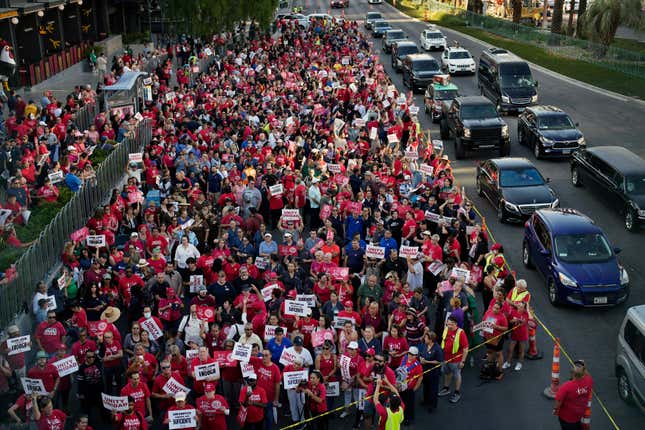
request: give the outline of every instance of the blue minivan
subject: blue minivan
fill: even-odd
[[[603,231],[591,219],[579,212],[572,209],[555,208],[537,210],[526,223],[523,242],[522,261],[527,268],[535,267],[546,280],[549,301],[555,306],[566,303],[579,306],[592,307],[617,305],[626,301],[629,294],[629,278],[627,272],[619,263],[616,255],[621,249],[611,247]]]

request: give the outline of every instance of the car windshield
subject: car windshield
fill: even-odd
[[[415,45],[411,45],[409,46],[401,46],[397,48],[397,55],[400,57],[404,57],[407,55],[411,54],[418,53],[418,49]]]
[[[381,19],[382,17],[383,16],[379,13],[371,12],[372,13],[368,13],[366,17],[367,20]]]
[[[530,168],[505,169],[500,172],[500,185],[503,187],[526,187],[543,185],[544,181],[541,175],[537,169],[528,167]]]
[[[539,129],[550,130],[558,130],[569,129],[576,128],[570,118],[566,115],[547,115],[539,117],[538,122]]]
[[[385,28],[389,27],[389,23],[385,21],[377,21],[379,22],[375,22],[374,25],[375,28]]]
[[[387,33],[387,38],[393,40],[400,39],[404,39],[406,38],[406,34],[402,31],[391,31]]]
[[[640,195],[645,195],[645,176],[627,176],[625,182],[626,191],[631,194]]]
[[[572,234],[556,236],[554,241],[556,254],[559,259],[565,262],[574,263],[592,263],[606,261],[612,257],[613,253],[606,239],[602,234],[596,233],[584,233],[582,234]]]
[[[502,63],[500,66],[500,74],[502,86],[504,88],[519,88],[534,87],[534,82],[529,68],[526,63]]]
[[[462,113],[462,119],[471,119],[488,118],[497,117],[498,113],[494,106],[491,104],[475,104],[473,105],[466,105],[461,107]]]
[[[413,62],[413,69],[416,71],[434,71],[439,70],[439,65],[435,60],[429,59],[427,60],[420,60]]]
[[[469,53],[465,51],[458,51],[456,52],[450,52],[449,54],[449,58],[452,59],[466,59],[471,58]]]
[[[457,97],[458,95],[458,91],[456,90],[435,90],[434,97],[435,100],[451,100]]]
[[[443,38],[443,34],[440,32],[428,32],[426,38],[431,39]]]

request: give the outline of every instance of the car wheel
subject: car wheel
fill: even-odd
[[[630,208],[626,208],[625,211],[625,216],[624,221],[625,229],[631,232],[635,231],[636,227],[636,217],[634,211]]]
[[[560,305],[560,300],[558,296],[557,286],[556,286],[554,281],[549,279],[547,287],[548,291],[547,290],[549,302],[554,306],[556,306],[556,307]]]
[[[619,397],[625,402],[629,404],[633,404],[633,394],[630,381],[623,369],[619,370],[617,385]]]
[[[447,121],[444,119],[442,119],[440,123],[440,135],[442,139],[449,139],[450,135],[449,128],[448,129]]]
[[[542,152],[540,148],[540,145],[538,141],[535,141],[533,145],[533,152],[536,159],[538,159],[542,158]]]
[[[500,223],[505,223],[506,221],[506,210],[505,210],[503,202],[501,202],[498,204],[497,211],[497,218]]]
[[[455,149],[456,159],[461,159],[465,158],[465,151],[466,153],[465,147],[461,138],[460,137],[456,137],[455,142]]]
[[[529,248],[527,243],[525,241],[523,244],[522,257],[522,261],[525,267],[529,268],[533,268],[534,267],[531,261]]]
[[[476,181],[476,190],[477,194],[481,197],[485,196],[484,195],[480,180],[479,176],[477,176]]]
[[[574,165],[571,169],[571,181],[573,186],[575,187],[579,187],[582,185],[582,181],[581,181],[578,168]]]

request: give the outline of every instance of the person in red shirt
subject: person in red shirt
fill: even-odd
[[[522,301],[514,303],[514,309],[511,309],[509,323],[515,329],[510,333],[511,339],[508,351],[509,351],[509,356],[503,365],[503,369],[510,368],[513,354],[515,350],[516,345],[519,345],[519,349],[518,360],[515,366],[515,371],[520,371],[522,368],[525,351],[525,345],[529,338],[528,323],[530,317],[527,310],[527,304]]]
[[[56,375],[59,379],[58,386],[56,390],[57,394],[55,401],[56,405],[60,407],[64,410],[68,410],[68,401],[71,388],[71,379],[70,375],[60,377],[58,371]],[[71,356],[72,355],[67,353],[67,348],[65,344],[60,344],[55,355],[48,360],[48,365],[55,367],[53,363]]]
[[[403,359],[400,366],[397,370],[397,374],[406,377],[396,381],[401,390],[400,394],[402,399],[408,406],[405,410],[405,418],[403,422],[404,425],[410,425],[414,419],[415,415],[414,401],[415,397],[415,392],[422,386],[423,367],[418,359],[419,352],[417,346],[413,346],[408,349],[407,354]]]
[[[443,371],[445,375],[444,384],[443,388],[438,393],[439,397],[447,396],[450,392],[450,387],[453,375],[455,380],[455,390],[449,401],[456,404],[461,398],[460,390],[462,381],[461,372],[467,359],[468,351],[468,340],[465,331],[457,326],[458,322],[454,316],[448,316],[443,332],[441,345],[444,352],[444,367]]]
[[[178,371],[172,371],[170,362],[166,360],[161,362],[160,366],[161,372],[154,380],[151,393],[151,398],[155,400],[157,410],[163,413],[170,407],[172,406],[172,402],[173,396],[162,389],[171,378],[180,384],[185,385],[184,379]]]
[[[320,372],[314,369],[309,376],[309,382],[307,386],[304,390],[307,405],[308,405],[311,416],[314,420],[315,427],[319,430],[327,430],[328,426],[328,415],[324,414],[327,412],[326,391],[325,385],[322,381],[322,376]]]
[[[35,366],[30,369],[27,373],[27,378],[39,379],[43,381],[43,384],[50,397],[53,398],[59,388],[60,380],[57,369],[51,364],[47,364],[48,355],[43,351],[39,351],[36,356],[37,361]]]
[[[266,417],[267,430],[271,430],[276,423],[273,421],[273,407],[279,404],[281,373],[279,367],[271,361],[272,355],[270,350],[264,349],[262,352],[262,358],[255,357],[251,357],[250,362],[253,367],[258,379],[258,387],[265,390],[267,398],[267,405],[265,413]]]
[[[58,201],[59,191],[55,185],[51,184],[51,180],[48,178],[46,178],[43,186],[38,189],[36,194],[36,198],[42,199],[44,202],[51,203]]]
[[[131,290],[133,286],[138,285],[143,289],[144,285],[143,279],[138,275],[133,273],[133,267],[127,267],[125,271],[125,275],[118,281],[120,293],[126,305],[128,305],[130,301],[131,297]]]
[[[400,397],[397,389],[393,386],[389,386],[386,379],[378,379],[376,389],[377,392],[382,393],[382,384],[385,384],[391,391],[390,395],[379,394],[375,399],[375,408],[379,418],[378,425],[378,430],[385,430],[388,420],[395,420],[390,422],[392,428],[400,428],[401,424],[403,423],[405,411],[405,406]]]
[[[126,374],[129,380],[127,384],[120,390],[120,395],[135,398],[135,410],[145,417],[146,410],[149,417],[153,417],[150,397],[150,391],[147,386],[141,382],[141,375],[139,370],[128,370],[127,374]]]
[[[195,408],[191,405],[186,405],[186,396],[187,398],[186,392],[179,392],[175,394],[175,400],[176,404],[170,407],[166,413],[163,422],[164,425],[168,425],[170,422],[170,412],[175,411],[188,411],[192,410],[195,411]],[[194,430],[198,427],[197,426],[193,426],[181,427],[189,430]],[[196,417],[196,411],[195,414]]]
[[[35,337],[39,348],[44,350],[50,356],[54,354],[59,344],[64,343],[64,339],[66,332],[65,328],[62,323],[56,320],[56,313],[52,311],[47,313],[47,320],[40,323],[36,330]]]
[[[226,430],[227,426],[225,417],[229,415],[230,411],[229,405],[224,397],[215,393],[215,384],[211,383],[207,383],[204,388],[205,394],[196,400],[196,405],[199,424],[201,430]]]
[[[580,360],[575,360],[572,372],[572,379],[566,382],[560,386],[556,395],[553,414],[558,417],[560,425],[562,430],[574,430],[582,428],[581,420],[588,403],[592,396],[593,384],[593,378],[587,373],[584,361]]]
[[[85,354],[89,351],[96,351],[98,348],[96,342],[88,337],[88,330],[82,327],[79,331],[79,340],[72,345],[71,351],[74,356],[79,364],[85,362]]]
[[[253,374],[246,378],[248,385],[242,388],[240,392],[239,401],[240,405],[246,407],[247,412],[245,421],[243,427],[244,430],[263,430],[264,424],[264,415],[266,406],[268,402],[265,390],[257,385],[257,376]]]
[[[195,367],[215,362],[216,360],[209,356],[208,348],[205,346],[201,346],[199,348],[198,357],[193,358],[190,364],[190,369],[191,375],[194,381],[193,390],[198,394],[204,394],[204,384],[208,382],[214,383],[216,386],[220,376],[211,376],[204,380],[196,380]]]
[[[145,350],[143,343],[137,343],[134,347],[134,354],[130,359],[128,366],[131,368],[135,365],[139,367],[141,378],[141,384],[148,385],[153,380],[156,373],[158,364],[155,356]]]
[[[143,414],[136,410],[135,407],[136,400],[132,397],[128,397],[128,410],[120,413],[113,412],[113,421],[117,430],[147,430],[148,426]]]
[[[388,353],[389,361],[389,366],[394,369],[399,367],[404,356],[405,356],[408,349],[408,343],[405,337],[401,336],[400,329],[397,325],[391,325],[389,336],[385,337],[383,345],[383,351]]]
[[[483,330],[484,337],[487,341],[486,345],[487,353],[487,361],[491,362],[495,361],[499,370],[500,378],[503,377],[502,367],[503,365],[503,351],[504,339],[502,335],[508,328],[508,320],[502,311],[503,303],[501,302],[495,302],[490,310],[485,313],[482,319],[492,325],[491,328]]]
[[[36,400],[36,396],[34,396],[33,409],[34,420],[37,422],[38,430],[64,430],[67,415],[62,411],[54,408],[51,399],[46,396],[37,401]]]
[[[367,400],[365,400],[364,418],[366,427],[368,429],[372,427],[373,416],[375,415],[375,404],[374,393],[376,393],[376,387],[379,382],[383,384],[378,392],[379,394],[392,392],[396,384],[396,376],[393,370],[387,366],[383,355],[377,354],[374,358],[374,364],[370,373],[370,381],[367,387]]]

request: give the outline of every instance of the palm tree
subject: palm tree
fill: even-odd
[[[582,18],[586,10],[587,6],[587,0],[579,0],[578,14],[578,18],[576,24],[576,36],[580,38],[583,37],[584,30],[583,27],[583,20]]]
[[[613,41],[617,30],[620,25],[624,25],[630,27],[637,27],[643,22],[643,14],[641,10],[641,0],[594,0],[582,17],[586,34],[595,42],[600,44],[604,47],[600,53],[602,56]]]
[[[563,15],[564,0],[555,0],[552,15],[552,20],[551,33],[561,33],[561,30]]]
[[[522,9],[523,7],[522,0],[511,0],[512,14],[512,21],[515,23],[520,23],[520,22],[522,15]]]

